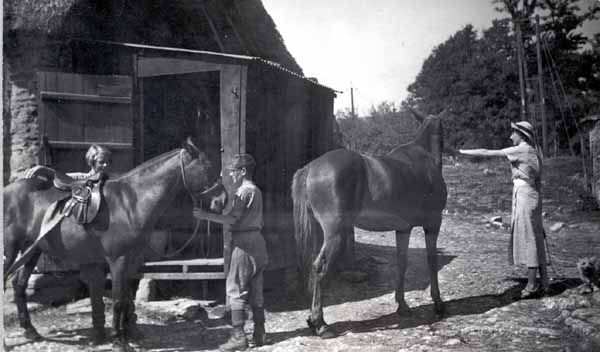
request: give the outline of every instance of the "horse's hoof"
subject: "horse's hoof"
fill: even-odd
[[[30,328],[26,328],[24,332],[24,336],[27,340],[36,341],[42,340],[43,338],[37,331],[34,327],[28,327]]]
[[[328,339],[336,337],[336,335],[328,325],[324,324],[325,325],[321,325],[317,330],[316,328],[316,335],[322,339]]]
[[[446,315],[447,313],[446,309],[444,304],[435,304],[434,306],[434,310],[435,314],[439,317],[442,317]]]
[[[107,335],[106,336],[106,332],[103,327],[102,329],[97,329],[99,330],[94,329],[90,337],[91,344],[94,345],[98,345],[102,344],[105,340]]]
[[[398,309],[397,307],[396,313],[400,316],[406,316],[411,315],[411,310],[409,306],[405,303],[401,303],[403,304],[398,304]]]
[[[114,343],[113,341],[112,351],[115,352],[131,352],[134,350],[133,349],[128,343],[119,341],[115,341]]]
[[[332,338],[336,336],[335,334],[327,324],[321,319],[316,323],[314,323],[310,318],[306,321],[309,328],[312,332],[314,334],[318,336],[323,339],[327,339]]]

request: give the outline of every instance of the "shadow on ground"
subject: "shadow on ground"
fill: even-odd
[[[360,243],[356,243],[357,258],[355,267],[357,271],[364,273],[363,280],[354,280],[338,272],[330,273],[322,288],[324,306],[335,305],[347,302],[359,301],[381,296],[394,291],[397,280],[396,247]],[[304,309],[308,308],[310,303],[310,296],[307,291],[299,287],[272,289],[265,292],[265,306],[268,311],[277,312]],[[405,291],[423,290],[429,286],[430,281],[429,267],[427,263],[426,248],[408,248],[408,263],[405,278]],[[438,271],[451,262],[456,256],[444,254],[438,250]]]
[[[433,303],[412,308],[408,314],[401,316],[394,312],[377,318],[358,321],[342,321],[333,323],[329,326],[336,335],[343,335],[350,332],[359,333],[387,330],[412,328],[424,325],[429,325],[449,317],[466,315],[481,314],[493,309],[509,305],[515,301],[526,284],[526,280],[514,279],[515,284],[501,294],[495,295],[485,295],[461,298],[445,302],[446,311],[444,315],[435,314]],[[312,332],[307,328],[290,331],[269,334],[270,342],[275,343],[299,336],[309,336]],[[579,280],[570,278],[551,284],[547,295],[552,296],[559,295],[567,289],[576,287],[580,284]]]

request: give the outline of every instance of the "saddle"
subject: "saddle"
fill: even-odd
[[[54,187],[62,191],[70,193],[70,198],[64,204],[62,208],[61,213],[64,217],[73,216],[78,224],[87,224],[94,220],[99,210],[102,199],[101,188],[107,176],[103,173],[98,174],[90,178],[83,180],[75,180],[61,172],[55,170],[55,176],[53,182]]]
[[[65,195],[53,203],[50,208],[54,209],[54,215],[59,215],[63,217],[73,216],[78,224],[86,224],[92,222],[98,213],[102,200],[102,187],[107,177],[103,172],[83,180],[75,180],[64,173],[45,166],[36,166],[26,172],[26,178],[41,178],[46,180],[46,182],[51,182],[53,187],[66,193]]]

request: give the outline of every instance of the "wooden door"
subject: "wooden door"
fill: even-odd
[[[39,161],[62,172],[86,172],[90,169],[85,160],[85,154],[90,145],[96,143],[108,147],[112,153],[112,162],[109,174],[119,174],[129,170],[134,166],[133,147],[132,80],[127,76],[110,76],[88,75],[54,72],[38,72],[38,89],[40,128],[40,134],[48,140],[49,159]],[[77,266],[43,254],[38,262],[37,269],[42,272],[49,272],[79,270]]]
[[[132,82],[131,77],[113,75],[107,76],[78,74],[55,72],[38,72],[39,113],[41,124],[40,134],[47,138],[51,153],[50,167],[66,172],[88,172],[89,168],[85,161],[85,154],[90,145],[97,143],[108,147],[112,153],[111,173],[122,173],[134,167],[133,148]]]

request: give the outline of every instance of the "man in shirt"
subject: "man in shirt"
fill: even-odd
[[[229,225],[233,243],[229,270],[226,281],[226,289],[231,315],[233,329],[230,339],[224,344],[219,346],[221,351],[235,351],[244,350],[249,346],[244,331],[245,317],[245,305],[249,304],[252,309],[254,325],[253,341],[256,346],[265,344],[266,336],[264,325],[265,321],[263,303],[263,272],[268,263],[268,258],[265,241],[261,233],[263,222],[263,210],[262,193],[252,180],[252,177],[256,163],[250,154],[236,154],[227,170],[236,190],[232,202],[231,210],[223,215],[204,211],[198,208],[194,209],[194,215],[198,218]]]

